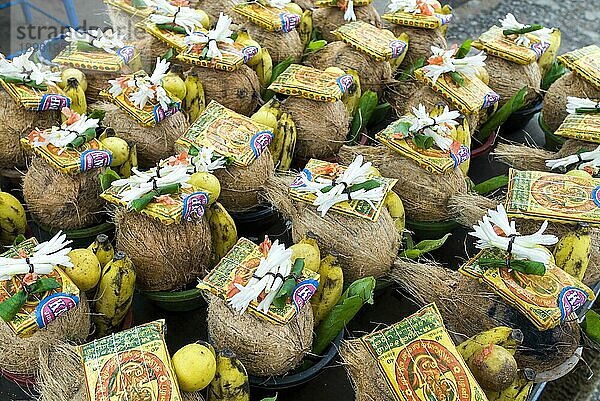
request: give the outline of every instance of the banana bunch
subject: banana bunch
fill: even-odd
[[[61,81],[56,84],[61,89],[65,90],[67,83],[70,78],[74,78],[78,81],[84,92],[87,91],[88,84],[87,79],[85,75],[81,70],[73,68],[67,68],[61,72]]]
[[[93,320],[96,326],[98,336],[100,337],[108,335],[116,329],[121,323],[125,317],[131,305],[134,293],[136,277],[135,270],[131,259],[122,252],[119,251],[115,253],[113,260],[104,266],[102,274],[95,298],[95,308],[96,314],[93,315]]]
[[[300,22],[296,29],[299,35],[304,49],[306,49],[306,46],[310,43],[312,35],[313,29],[313,14],[312,10],[308,9],[302,12]]]
[[[405,227],[405,212],[401,198],[392,190],[388,192],[384,200],[384,207],[386,207],[391,216],[394,221],[395,226],[398,232],[402,235],[404,231]]]
[[[526,401],[533,387],[533,381],[528,380],[522,375],[518,374],[516,379],[511,383],[509,387],[499,392],[485,391],[488,401]]]
[[[169,72],[162,80],[162,87],[171,95],[182,101],[185,99],[187,92],[187,87],[185,81],[177,74],[173,72]]]
[[[99,262],[103,271],[106,265],[113,260],[115,253],[114,247],[110,241],[108,236],[104,234],[98,235],[93,243],[89,245],[87,249],[95,254]]]
[[[257,74],[261,87],[261,92],[264,93],[264,92],[270,84],[271,82],[273,71],[273,62],[268,49],[264,48],[262,50],[262,55],[259,60],[259,61],[253,68]]]
[[[9,193],[0,191],[0,244],[7,246],[13,244],[17,236],[24,234],[27,226],[27,222],[24,208],[19,201],[19,200]]]
[[[238,239],[237,229],[234,221],[224,207],[220,203],[216,202],[206,208],[206,216],[211,229],[212,241],[212,259],[213,265],[216,265],[231,249],[236,243]]]
[[[77,78],[73,76],[68,78],[65,85],[64,91],[65,95],[71,99],[71,104],[70,109],[77,113],[81,115],[86,114],[87,110],[87,102],[84,87]]]
[[[321,260],[320,266],[318,272],[320,276],[319,285],[317,291],[311,299],[311,304],[313,311],[315,327],[324,319],[338,302],[342,294],[344,279],[343,272],[338,259],[335,255],[330,254]]]
[[[589,227],[582,227],[569,232],[560,238],[554,249],[554,256],[556,265],[574,277],[582,281],[589,263],[591,248],[591,239]]]
[[[297,133],[296,126],[290,115],[280,110],[280,102],[274,99],[271,99],[250,117],[258,123],[269,127],[273,130],[274,138],[269,147],[276,168],[280,171],[288,171],[291,166],[295,149],[297,137]]]
[[[218,352],[216,358],[216,373],[214,378],[208,388],[208,401],[250,401],[249,391],[250,391],[247,371],[243,365],[231,350],[225,349]]]
[[[252,39],[249,33],[245,30],[239,31],[235,40],[235,43],[239,43],[245,47],[255,47],[259,50],[257,52],[246,64],[251,67],[256,67],[261,61],[263,53],[263,50],[259,43]]]
[[[119,172],[120,177],[125,178],[129,178],[132,174],[132,168],[136,167],[138,166],[137,153],[137,145],[133,144],[132,146],[129,146],[129,152],[127,160],[119,167]]]
[[[202,82],[199,77],[192,75],[188,75],[184,81],[186,89],[185,95],[182,99],[182,108],[186,114],[190,123],[193,123],[204,110],[206,106],[205,94]]]
[[[353,77],[354,83],[348,91],[348,92],[344,94],[342,100],[348,112],[349,118],[353,118],[358,109],[358,108],[362,94],[360,79],[357,70],[349,69],[347,73]]]
[[[408,50],[409,46],[410,46],[409,37],[407,33],[402,33],[398,36],[398,40],[399,40],[408,44],[402,54],[397,57],[390,60],[389,62],[392,69],[392,72],[396,72],[402,63],[403,62]]]

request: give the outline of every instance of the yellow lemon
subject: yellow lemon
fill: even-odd
[[[130,151],[128,143],[124,140],[120,138],[116,137],[107,137],[100,142],[112,153],[112,160],[111,167],[119,166],[123,164],[128,160]]]
[[[181,389],[186,392],[193,392],[201,390],[208,386],[215,376],[216,370],[216,363],[215,354],[207,347],[201,344],[193,343],[185,346],[176,352],[172,359],[173,366]]]
[[[73,249],[68,255],[74,266],[72,267],[62,267],[65,272],[73,282],[80,290],[85,291],[92,290],[98,283],[101,276],[101,267],[97,257],[93,252],[88,249]]]
[[[214,203],[218,198],[220,196],[221,188],[219,181],[216,176],[210,173],[202,172],[196,172],[190,176],[188,183],[197,191],[203,191],[208,193],[209,197],[209,204]]]

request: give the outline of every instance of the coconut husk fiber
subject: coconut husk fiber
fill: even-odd
[[[136,268],[137,287],[145,291],[162,291],[176,289],[192,282],[198,277],[202,277],[207,273],[212,249],[211,240],[211,230],[205,217],[199,221],[173,223],[168,225],[140,213],[128,211],[118,208],[115,215],[117,248],[130,256]]]
[[[440,28],[436,29],[428,29],[404,26],[394,24],[390,29],[396,37],[403,33],[407,34],[409,38],[409,47],[405,57],[399,69],[402,70],[414,63],[420,58],[424,58],[426,60],[432,55],[431,46],[435,46],[443,49],[447,48],[444,29]]]
[[[530,368],[537,372],[546,371],[561,364],[573,354],[580,342],[580,330],[576,320],[565,322],[552,329],[540,331],[521,313],[507,304],[487,286],[474,279],[466,277],[458,272],[437,265],[416,263],[398,259],[392,269],[391,276],[407,294],[419,304],[424,305],[435,302],[439,309],[447,328],[464,339],[489,329],[502,325],[520,329],[524,335],[524,339],[515,356],[520,369]]]
[[[102,72],[89,70],[83,70],[88,84],[86,92],[86,99],[89,104],[97,102],[101,100],[100,91],[106,89],[111,85],[107,82],[124,74],[131,74],[135,72],[130,65],[126,65],[119,71]]]
[[[177,139],[189,128],[189,124],[185,115],[181,111],[169,117],[152,127],[144,127],[117,106],[108,102],[101,102],[91,106],[90,109],[99,109],[105,112],[105,116],[103,120],[103,124],[113,128],[119,137],[129,142],[137,145],[138,163],[140,167],[145,168],[152,167],[159,161],[175,154],[174,145]]]
[[[144,19],[142,15],[133,15],[111,5],[107,4],[106,6],[111,25],[114,32],[117,32],[124,37],[125,41],[131,42],[137,40],[141,29],[136,27],[136,24]]]
[[[247,369],[249,375],[264,377],[282,375],[294,369],[311,349],[313,338],[313,314],[310,304],[305,305],[293,319],[285,325],[273,324],[248,312],[240,315],[228,307],[224,300],[211,295],[209,299],[209,304],[207,324],[210,337],[217,349],[227,348],[232,350]]]
[[[51,166],[45,161],[38,157],[34,157],[23,180],[23,194],[28,210],[38,224],[64,230],[72,230],[85,228],[97,223],[101,220],[101,212],[105,203],[99,196],[101,191],[99,176],[105,169],[96,169],[72,175],[62,173]]]
[[[76,352],[76,347],[63,342],[55,344],[53,347],[43,350],[39,353],[40,369],[37,379],[37,384],[36,389],[40,396],[39,401],[88,401],[86,382],[81,363],[81,356]],[[181,391],[182,401],[205,401],[200,391],[188,393]],[[125,397],[124,400],[138,400],[130,394],[126,394],[129,398]]]
[[[214,26],[218,20],[221,12],[234,18],[238,15],[234,10],[233,12],[233,6],[240,2],[234,0],[199,0],[198,4],[193,8],[204,10],[209,16],[211,25]]]
[[[452,196],[449,200],[448,207],[457,222],[465,227],[471,227],[476,224],[487,214],[488,210],[494,209],[503,201],[500,199],[491,199],[478,195],[468,194]],[[589,258],[589,264],[582,281],[585,285],[594,286],[600,279],[600,229],[596,228],[590,228],[591,244],[591,248]],[[538,230],[542,224],[542,220],[524,219],[515,219],[518,231],[523,235],[532,234]],[[568,232],[574,229],[574,226],[550,221],[545,233],[554,235],[560,238]]]
[[[237,70],[230,72],[226,72],[210,68],[198,67],[194,67],[186,72],[186,76],[192,75],[197,76],[201,81],[203,86],[207,104],[214,100],[226,107],[241,114],[249,116],[253,113],[259,104],[260,98],[260,85],[257,74],[247,65],[241,65]]]
[[[243,212],[253,208],[259,204],[263,186],[274,173],[274,164],[270,153],[267,148],[250,166],[244,168],[233,166],[229,166],[225,169],[216,170],[214,173],[219,180],[221,187],[221,192],[218,200],[228,211],[235,212]]]
[[[463,174],[459,169],[454,169],[442,174],[433,174],[420,167],[413,161],[384,146],[375,147],[371,146],[357,145],[359,146],[344,146],[339,153],[341,163],[347,165],[359,154],[363,155],[366,161],[371,161],[384,177],[398,179],[398,183],[394,186],[394,190],[403,201],[407,219],[418,221],[441,221],[452,217],[447,208],[448,199],[453,195],[462,194],[467,194],[467,188]]]
[[[361,87],[363,91],[370,90],[377,93],[379,97],[382,97],[387,85],[392,81],[392,70],[390,64],[386,62],[375,61],[365,54],[354,49],[350,46],[340,41],[336,41],[327,44],[323,49],[307,57],[303,64],[322,70],[332,66],[338,67],[345,71],[352,69],[357,71],[360,79]]]
[[[596,87],[573,72],[571,72],[557,79],[550,87],[545,95],[543,108],[541,114],[544,122],[552,132],[558,129],[568,114],[566,110],[567,97],[571,96],[578,97],[596,99],[600,98],[600,88]]]
[[[81,292],[79,305],[66,313],[60,316],[46,327],[35,332],[31,337],[23,338],[16,336],[4,321],[0,321],[0,369],[18,375],[35,376],[40,368],[39,359],[39,352],[48,350],[55,342],[72,342],[79,343],[86,339],[90,331],[90,312],[85,294]]]
[[[488,55],[485,61],[485,68],[489,76],[489,87],[500,96],[499,107],[501,107],[515,94],[523,87],[527,87],[528,92],[525,98],[525,105],[530,105],[541,97],[540,83],[542,78],[539,65],[535,62],[528,65],[524,65],[512,62],[501,58]]]
[[[313,0],[294,0],[294,3],[298,5],[304,10],[309,10],[315,8],[315,1]]]
[[[267,49],[272,59],[274,66],[290,57],[293,59],[293,63],[299,63],[304,52],[304,47],[298,32],[296,29],[289,32],[275,32],[269,31],[251,22],[246,22],[242,25],[248,32],[253,40],[257,41],[261,46]]]
[[[341,101],[331,102],[323,102],[297,97],[288,97],[281,105],[282,110],[290,114],[297,127],[297,138],[295,150],[295,158],[308,159],[312,158],[325,159],[335,156],[344,143],[348,133],[350,121],[346,107]]]
[[[343,272],[345,282],[350,283],[360,278],[368,276],[380,277],[388,273],[399,250],[401,237],[395,228],[393,220],[386,209],[382,209],[379,219],[375,222],[330,211],[323,218],[314,206],[301,202],[292,201],[289,192],[289,185],[293,181],[293,177],[273,177],[265,187],[266,197],[283,215],[292,222],[292,236],[295,244],[310,233],[317,241],[323,253],[337,253]]]
[[[29,111],[17,104],[4,89],[0,89],[0,168],[10,169],[25,167],[25,155],[20,144],[20,139],[26,136],[33,130],[37,128],[42,129],[50,128],[55,125],[60,125],[60,111]]]
[[[136,50],[139,55],[142,69],[149,74],[151,74],[155,67],[157,58],[163,56],[169,51],[170,47],[165,43],[142,30],[142,31],[138,33],[136,38],[133,44]],[[184,65],[184,63],[180,62],[173,56],[169,61],[171,65],[171,69],[175,65]]]
[[[591,151],[597,148],[598,144],[568,138],[558,152],[553,152],[537,148],[523,145],[499,144],[492,153],[493,157],[500,162],[519,170],[544,171],[550,170],[545,165],[546,160],[557,159],[576,154],[582,151]]]
[[[318,7],[313,12],[313,25],[321,34],[324,39],[329,42],[333,42],[339,40],[332,32],[349,22],[344,19],[344,11],[337,7]],[[383,24],[379,14],[372,3],[370,5],[354,7],[354,9],[357,21],[362,21],[373,25],[382,29]]]

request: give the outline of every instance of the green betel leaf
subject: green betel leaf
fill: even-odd
[[[307,52],[305,53],[312,53],[317,51],[320,50],[327,45],[327,41],[323,40],[314,40],[316,41],[311,41],[307,46],[306,48]]]
[[[462,87],[463,85],[464,87],[464,80],[463,76],[460,73],[453,71],[447,73],[449,74],[449,75],[456,84]]]
[[[525,105],[525,98],[528,92],[527,87],[523,87],[509,99],[507,103],[505,104],[491,116],[489,120],[485,123],[475,135],[476,139],[482,142],[484,141],[499,127],[516,111],[522,109]]]
[[[305,263],[303,258],[297,258],[294,263],[291,270],[291,277],[288,277],[280,289],[272,303],[275,307],[279,308],[283,308],[286,304],[288,300],[291,296],[293,291],[297,284],[296,280],[293,276],[300,277],[301,274],[304,268]]]
[[[362,95],[360,99],[357,111],[354,116],[351,124],[351,128],[347,140],[352,146],[357,143],[360,134],[368,124],[378,104],[378,96],[374,91],[367,90]]]
[[[485,181],[478,184],[473,187],[473,191],[474,191],[480,195],[484,196],[489,194],[507,185],[508,183],[508,175],[498,175],[500,176],[493,177]]]
[[[509,268],[520,272],[526,274],[537,275],[542,276],[546,273],[546,268],[544,263],[527,260],[516,260],[514,259],[509,261]],[[477,260],[478,265],[484,268],[506,268],[507,264],[506,260],[500,259],[485,258],[481,258]]]
[[[23,80],[21,79],[14,78],[0,75],[0,77],[4,82],[9,83],[18,84],[22,84],[32,88],[44,91],[48,89],[47,85],[45,84],[41,84],[39,85],[32,81],[28,82],[23,82]]]
[[[103,110],[98,109],[94,109],[91,113],[88,114],[88,118],[91,119],[98,119],[101,121],[104,119],[106,112]]]
[[[113,182],[121,178],[118,173],[117,173],[109,167],[105,170],[105,172],[101,174],[100,175],[100,179],[101,189],[104,191],[111,187],[112,182]]]
[[[132,201],[129,206],[132,210],[139,212],[145,208],[154,198],[164,195],[173,194],[178,192],[180,188],[180,184],[171,184],[157,189],[150,192],[143,196],[138,199]]]
[[[553,83],[568,72],[569,70],[567,69],[555,59],[552,63],[549,70],[545,74],[542,79],[540,86],[542,90],[548,90]]]
[[[157,24],[156,26],[160,29],[168,31],[182,34],[186,34],[187,33],[184,28],[178,25],[172,24]]]
[[[10,322],[16,315],[25,303],[27,299],[27,295],[25,291],[21,290],[4,301],[0,303],[0,317],[6,322]]]
[[[173,48],[169,48],[161,57],[162,60],[169,61],[174,56],[174,52]]]
[[[414,77],[414,71],[418,69],[423,67],[425,64],[425,59],[426,58],[422,57],[417,59],[414,63],[408,66],[400,75],[399,80],[401,81],[405,81],[410,79]]]
[[[582,327],[587,336],[592,340],[598,344],[600,344],[600,315],[593,310],[588,310],[585,315],[585,319],[582,323]]]
[[[443,237],[439,239],[435,240],[425,240],[418,243],[400,253],[399,256],[407,259],[416,260],[426,253],[433,251],[442,247],[445,243],[451,234],[449,233]]]
[[[421,134],[414,134],[412,138],[413,143],[418,147],[422,149],[429,149],[434,146],[434,141],[432,137]]]
[[[277,393],[275,396],[266,398],[264,398],[260,401],[276,401],[278,396]]]
[[[462,43],[455,56],[456,59],[461,59],[467,56],[472,46],[472,39],[467,39]]]

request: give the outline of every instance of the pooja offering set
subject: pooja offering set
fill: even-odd
[[[35,388],[44,400],[250,400],[250,385],[278,378],[297,378],[321,366],[314,360],[339,352],[356,389],[356,400],[526,400],[535,383],[556,379],[572,370],[581,355],[583,334],[599,338],[589,326],[579,326],[578,316],[596,296],[591,289],[600,278],[600,178],[600,48],[594,44],[559,56],[560,30],[521,22],[509,13],[476,39],[450,46],[444,37],[452,25],[452,9],[434,0],[392,0],[381,17],[370,0],[256,1],[105,0],[113,30],[71,31],[39,51],[0,61],[1,97],[5,111],[0,117],[0,172],[5,189],[22,188],[22,201],[1,191],[0,240],[7,249],[0,257],[0,374]],[[474,187],[468,176],[471,158],[488,152],[502,123],[544,101],[540,122],[559,150],[500,144],[491,155],[512,166],[508,175]],[[168,310],[207,309],[208,338],[191,338],[174,354],[166,348],[164,319],[133,326],[133,297],[145,297]],[[358,338],[343,331],[365,304],[376,304],[375,290],[395,284],[422,309],[394,324]],[[423,258],[444,244],[450,231],[460,224],[472,228],[466,241],[479,252],[453,270]],[[265,211],[290,229],[280,236],[261,230],[257,219],[248,238],[238,234],[238,226]],[[483,196],[506,185],[504,199]]]

